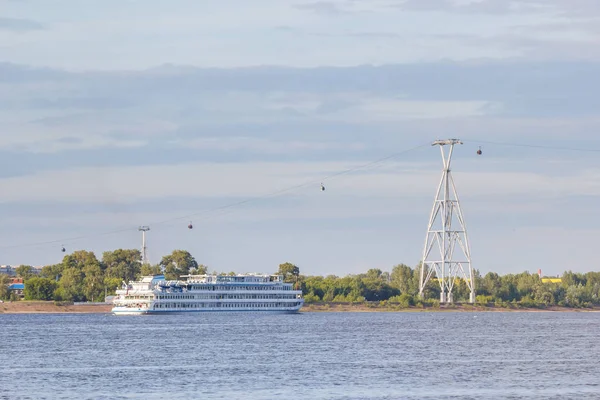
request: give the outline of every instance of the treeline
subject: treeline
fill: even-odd
[[[104,253],[99,261],[93,252],[78,251],[65,256],[61,263],[44,267],[39,276],[34,274],[29,266],[18,267],[17,274],[25,279],[24,295],[26,300],[93,301],[103,300],[105,294],[113,294],[121,284],[145,275],[164,273],[167,279],[176,279],[185,274],[202,274],[207,272],[207,267],[198,263],[188,251],[176,250],[164,257],[155,265],[142,265],[140,251],[120,249]],[[291,263],[280,264],[277,273],[283,274],[286,281],[294,283],[297,289],[302,289],[306,303],[360,303],[367,302],[391,305],[399,308],[424,305],[439,306],[439,285],[433,278],[426,287],[424,299],[418,297],[420,270],[403,264],[394,266],[391,272],[385,272],[378,269],[370,269],[366,273],[341,277],[333,275],[325,276],[302,276],[298,267]],[[527,273],[501,275],[491,272],[482,277],[476,270],[475,277],[477,295],[476,302],[482,305],[534,307],[563,306],[568,307],[590,307],[600,305],[600,272],[576,273],[569,271],[564,273],[560,282],[543,282],[537,274]],[[454,284],[454,302],[467,302],[469,297],[468,287],[464,281],[460,280]],[[8,299],[10,295],[6,289],[7,277],[0,275],[0,298]]]
[[[206,267],[198,264],[189,252],[182,250],[176,250],[161,259],[160,263],[156,265],[142,265],[140,250],[119,249],[114,251],[104,252],[100,261],[93,252],[85,251],[77,251],[64,257],[61,263],[43,267],[39,275],[34,274],[31,266],[21,266],[16,269],[17,275],[23,278],[25,283],[24,296],[25,300],[48,300],[78,302],[93,301],[104,301],[105,294],[114,294],[116,289],[121,286],[123,281],[128,282],[144,275],[164,273],[167,279],[176,279],[181,275],[190,273],[197,274],[202,274],[206,272]],[[9,279],[6,275],[0,275],[0,298],[6,300],[16,300],[15,296],[6,289]]]
[[[280,272],[285,273],[287,282],[296,282],[298,288],[302,289],[306,302],[360,303],[366,301],[397,306],[401,308],[424,305],[439,306],[440,289],[436,280],[430,280],[424,292],[424,300],[418,296],[420,273],[419,267],[414,269],[402,264],[394,266],[391,273],[372,268],[364,274],[353,275],[342,277],[332,275],[324,277],[320,276],[305,276],[291,272],[291,264],[283,264],[280,268]],[[600,305],[600,272],[576,273],[569,271],[562,274],[561,282],[543,282],[538,275],[527,272],[503,275],[491,272],[482,277],[479,272],[475,270],[476,293],[476,303],[483,305],[493,305],[497,307],[546,307],[553,306],[576,307],[590,307]],[[460,280],[455,283],[453,291],[455,302],[468,302],[470,292],[465,281]]]

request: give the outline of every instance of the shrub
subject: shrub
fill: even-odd
[[[320,297],[312,293],[307,293],[307,294],[303,296],[305,303],[312,303],[319,302],[321,301]]]
[[[481,305],[486,305],[492,302],[492,296],[481,295],[477,295],[475,300],[476,304]]]
[[[523,307],[532,308],[536,308],[540,305],[539,304],[535,302],[535,300],[528,295],[526,295],[519,301],[519,305]]]
[[[389,302],[394,304],[398,304],[399,306],[403,308],[407,308],[413,305],[414,305],[414,300],[412,296],[409,294],[405,293],[398,296],[394,296],[389,299]]]

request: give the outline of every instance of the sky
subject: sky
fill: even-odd
[[[279,263],[293,262],[303,274],[344,276],[378,268],[388,272],[396,264],[418,265],[422,254],[427,224],[442,166],[439,149],[429,145],[436,139],[459,138],[465,143],[456,147],[452,168],[468,229],[474,267],[481,272],[511,273],[541,269],[545,275],[600,269],[595,252],[600,229],[597,207],[600,190],[600,78],[600,3],[596,0],[371,0],[367,1],[237,0],[0,0],[0,264],[46,265],[61,262],[63,244],[68,252],[83,249],[96,252],[141,247],[140,225],[148,225],[148,254],[153,264],[175,249],[185,249],[212,271],[275,272]]]

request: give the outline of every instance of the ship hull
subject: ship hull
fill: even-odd
[[[154,310],[124,307],[115,307],[110,311],[114,315],[120,315],[124,316],[131,315],[152,315],[167,314],[171,315],[176,314],[205,313],[234,313],[238,312],[249,313],[258,313],[287,314],[294,314],[299,312],[301,308],[293,309],[282,309],[252,310],[245,309],[233,310],[212,309],[174,310]]]

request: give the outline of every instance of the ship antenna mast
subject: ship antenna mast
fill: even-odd
[[[474,275],[471,260],[471,255],[466,226],[450,166],[455,145],[463,143],[458,139],[448,139],[434,141],[431,146],[439,146],[441,151],[443,166],[443,171],[431,213],[423,253],[420,271],[419,295],[423,299],[426,286],[434,273],[440,286],[440,303],[453,303],[453,288],[456,281],[462,278],[470,291],[469,302],[475,303],[475,288]],[[455,249],[460,250],[455,255]]]

